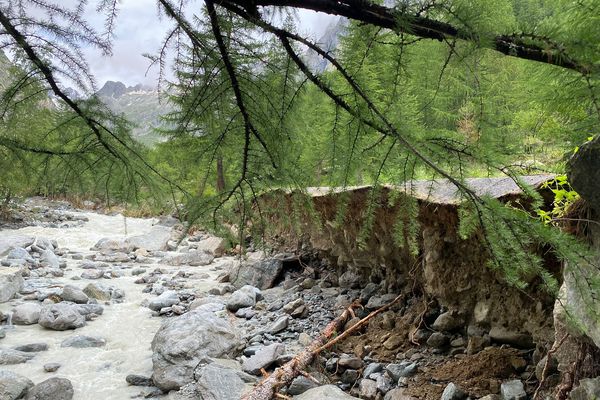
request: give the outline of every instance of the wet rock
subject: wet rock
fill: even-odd
[[[30,325],[38,323],[42,307],[37,303],[32,303],[28,302],[17,306],[13,309],[13,313],[12,322],[16,325]]]
[[[334,385],[327,385],[321,386],[308,390],[302,394],[293,398],[296,400],[325,400],[323,399],[332,400],[352,400],[357,398],[349,395],[341,390],[341,389]]]
[[[504,344],[508,344],[516,347],[529,349],[528,348],[533,348],[534,344],[531,335],[527,334],[519,333],[510,331],[502,327],[494,327],[489,331],[489,336],[493,341]]]
[[[89,297],[101,301],[109,301],[111,298],[111,292],[106,286],[96,283],[90,283],[83,289],[83,293]]]
[[[80,289],[74,286],[70,285],[65,285],[62,291],[61,296],[62,300],[73,302],[79,304],[86,304],[89,300],[88,296]]]
[[[44,250],[40,255],[40,263],[45,266],[48,267],[57,269],[60,268],[60,262],[58,258],[52,250]]]
[[[126,376],[126,381],[129,385],[136,386],[153,386],[153,382],[151,378],[140,375],[131,374]]]
[[[0,270],[0,303],[5,302],[11,299],[22,289],[23,285],[23,281],[22,272],[21,268],[15,267],[2,267]]]
[[[34,384],[30,379],[10,371],[0,370],[0,399],[5,400],[16,400],[22,398],[30,388],[34,386]]]
[[[570,396],[570,400],[596,400],[600,398],[600,378],[595,378],[593,379],[580,379],[578,387],[571,391]]]
[[[93,315],[102,315],[104,310],[103,306],[102,306],[98,304],[81,304],[75,306],[76,310],[83,316],[87,318],[88,316]]]
[[[21,345],[14,348],[14,350],[20,351],[23,352],[36,352],[47,351],[49,347],[48,348],[48,344],[44,343],[31,343],[29,344]]]
[[[312,380],[307,378],[304,376],[297,376],[292,382],[287,390],[287,394],[295,396],[303,393],[318,386],[318,384]]]
[[[73,336],[66,339],[61,342],[61,347],[85,348],[98,347],[102,347],[106,345],[106,340],[101,338],[89,336],[81,335],[76,335],[78,336]]]
[[[13,247],[8,253],[6,257],[7,260],[22,260],[28,263],[32,264],[35,262],[34,260],[26,249],[19,247]]]
[[[241,308],[251,307],[255,305],[257,300],[257,291],[258,289],[250,285],[246,285],[241,288],[233,293],[228,300],[226,306],[228,310],[234,312]]]
[[[61,367],[61,364],[57,363],[48,363],[43,366],[45,372],[50,372],[48,373],[55,372]]]
[[[459,400],[463,399],[468,396],[467,395],[466,393],[455,384],[453,383],[449,383],[444,390],[441,397],[441,400]]]
[[[0,349],[0,365],[9,365],[25,363],[35,357],[35,355],[30,353],[20,351],[11,349]]]
[[[79,328],[85,325],[85,319],[79,312],[77,306],[64,303],[59,303],[43,307],[40,314],[39,323],[42,326],[46,328],[60,331]]]
[[[519,380],[513,380],[502,383],[500,388],[501,396],[503,400],[522,400],[527,398],[527,395],[524,389],[523,383]]]
[[[383,364],[379,363],[369,363],[364,369],[362,374],[363,378],[367,378],[372,374],[379,372],[383,370]]]
[[[228,320],[217,317],[214,313],[196,309],[178,317],[166,320],[156,334],[152,342],[153,359],[153,373],[152,378],[155,384],[163,390],[174,390],[192,381],[193,372],[201,359],[207,357],[219,357],[223,358],[236,356],[240,347],[240,341],[233,326]]]
[[[240,288],[247,284],[258,288],[264,290],[272,287],[279,276],[283,268],[283,262],[279,259],[269,259],[252,262],[235,263],[230,271],[229,278],[231,283],[236,287]]]
[[[438,316],[432,325],[432,329],[439,331],[452,331],[463,326],[463,320],[454,314],[456,313],[449,311],[443,313]]]
[[[376,398],[378,391],[377,386],[377,382],[370,379],[361,379],[359,386],[360,398],[363,399],[372,400]]]
[[[54,377],[44,381],[32,387],[27,393],[24,399],[27,400],[70,400],[73,398],[74,392],[71,382],[67,379]]]
[[[200,250],[194,250],[184,253],[179,253],[172,255],[167,256],[163,258],[162,263],[173,266],[187,265],[194,266],[201,266],[210,264],[214,259],[214,255],[204,251]]]
[[[246,390],[245,380],[241,377],[245,376],[240,372],[216,363],[210,363],[199,370],[197,374],[196,391],[199,396],[195,397],[207,400],[239,400]]]
[[[280,332],[284,330],[288,327],[289,319],[289,317],[284,315],[280,317],[275,321],[271,325],[268,329],[269,333],[275,334]]]
[[[266,369],[274,363],[280,355],[281,356],[285,351],[285,345],[278,343],[274,343],[258,350],[255,354],[248,358],[244,359],[242,366],[243,371],[253,375],[261,375],[261,369]]]
[[[148,307],[149,308],[154,311],[159,311],[163,308],[173,306],[171,305],[179,304],[180,301],[178,293],[174,291],[169,290],[164,292],[160,295],[149,302]]]

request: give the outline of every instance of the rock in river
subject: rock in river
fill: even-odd
[[[16,325],[29,325],[38,323],[42,307],[37,303],[30,303],[32,302],[19,305],[14,308],[12,322]]]
[[[79,328],[85,325],[85,318],[80,314],[76,305],[64,303],[58,303],[42,308],[40,315],[39,324],[46,328],[60,331]]]
[[[68,379],[53,377],[38,384],[29,390],[24,399],[27,400],[70,400],[73,398],[74,392],[72,384]]]
[[[28,389],[34,386],[33,382],[29,379],[25,377],[9,371],[0,370],[0,399],[7,400],[14,400],[22,398],[24,396]]]

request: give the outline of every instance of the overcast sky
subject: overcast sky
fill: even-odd
[[[156,54],[171,22],[165,17],[159,20],[156,0],[122,0],[116,26],[112,57],[103,57],[100,52],[90,48],[85,51],[92,71],[96,77],[98,85],[102,86],[106,80],[122,81],[127,85],[134,85],[140,83],[151,85],[155,85],[158,72],[158,68],[153,68],[146,74],[150,61],[143,56],[144,53]],[[307,34],[316,39],[321,36],[334,17],[321,13],[303,10],[298,13],[300,32]],[[86,18],[96,29],[103,31],[104,17],[95,12],[95,3],[93,0],[86,11]],[[190,7],[200,9],[202,2],[196,1],[191,3]],[[64,4],[69,3],[75,4],[75,0],[64,0]]]

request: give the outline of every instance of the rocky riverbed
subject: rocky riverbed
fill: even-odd
[[[224,241],[201,231],[181,240],[181,228],[173,218],[138,219],[79,210],[40,202],[38,214],[45,216],[36,223],[35,213],[29,214],[27,227],[0,230],[0,308],[2,323],[0,346],[0,399],[102,399],[151,398],[174,399],[239,399],[264,373],[289,360],[356,298],[362,303],[352,323],[401,295],[403,299],[349,339],[322,353],[306,376],[301,376],[281,392],[299,399],[432,399],[455,400],[476,398],[515,400],[529,397],[535,389],[545,360],[528,335],[508,330],[486,329],[485,323],[466,326],[461,317],[421,298],[409,287],[401,293],[384,293],[378,283],[356,288],[356,277],[334,271],[315,254],[268,254],[255,250],[240,257],[229,252]],[[556,382],[555,365],[549,362],[547,385]]]

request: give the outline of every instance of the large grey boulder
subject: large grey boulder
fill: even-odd
[[[2,267],[0,270],[0,303],[5,302],[13,298],[15,294],[19,292],[22,289],[23,285],[22,271],[21,268],[9,267]]]
[[[57,303],[42,308],[40,315],[39,324],[46,328],[59,331],[79,328],[85,325],[85,319],[78,310],[79,306],[65,303]]]
[[[16,234],[9,234],[4,232],[0,237],[0,256],[4,256],[13,248],[19,247],[20,248],[25,248],[29,246],[33,243],[35,239],[33,237]]]
[[[255,305],[257,300],[257,294],[261,292],[256,288],[250,285],[246,285],[241,288],[235,291],[230,297],[227,302],[226,306],[229,311],[235,312],[241,308],[251,307]]]
[[[163,258],[162,263],[173,266],[187,265],[194,266],[201,266],[210,264],[214,259],[214,255],[210,253],[206,252],[202,250],[193,250],[188,252],[169,255]]]
[[[580,379],[578,387],[571,391],[570,396],[570,400],[595,400],[600,399],[600,378],[595,378],[593,379]]]
[[[240,288],[246,285],[254,286],[262,290],[273,287],[283,268],[283,261],[279,259],[268,259],[251,262],[236,263],[230,270],[230,281],[235,287]]]
[[[118,240],[107,238],[101,238],[92,248],[92,250],[100,251],[101,253],[105,254],[118,252],[123,253],[130,253],[133,249],[133,245],[124,240]]]
[[[27,400],[70,400],[73,398],[74,392],[72,384],[68,379],[55,377],[44,381],[36,385],[30,389],[24,399]]]
[[[6,257],[9,260],[23,260],[28,263],[33,264],[34,260],[27,250],[21,247],[13,247],[8,253]]]
[[[195,385],[195,389],[200,399],[207,400],[239,400],[248,388],[245,382],[242,378],[240,372],[216,363],[211,363],[199,369],[196,375],[197,381]]]
[[[193,310],[181,316],[166,320],[157,332],[152,342],[153,359],[153,373],[152,377],[157,387],[165,391],[178,389],[193,380],[193,372],[200,360],[207,357],[230,358],[239,354],[240,340],[233,325],[227,320],[219,317],[213,313],[199,310]]]
[[[151,310],[156,311],[160,311],[162,308],[171,306],[179,303],[180,301],[179,297],[177,292],[169,290],[164,292],[160,295],[149,302],[148,306]]]
[[[209,253],[214,255],[215,257],[219,257],[223,255],[225,251],[225,240],[221,238],[212,236],[202,240],[197,243],[197,249],[202,250]]]
[[[171,229],[164,226],[156,225],[151,230],[151,231],[145,234],[130,237],[124,241],[134,249],[144,249],[150,251],[162,251],[167,250],[167,243],[171,237]]]
[[[296,400],[325,400],[323,399],[332,400],[348,400],[359,399],[344,392],[335,385],[326,385],[322,386],[308,390],[300,395],[293,398]]]
[[[30,325],[38,323],[42,307],[37,303],[33,303],[29,302],[29,303],[20,304],[13,309],[13,313],[12,322],[16,325]]]
[[[0,370],[0,399],[5,400],[16,400],[22,398],[30,388],[34,386],[34,383],[29,379],[23,376],[17,374],[10,371]]]
[[[58,258],[53,251],[48,249],[49,250],[44,250],[40,255],[40,263],[44,266],[58,269],[60,266],[60,262]]]

